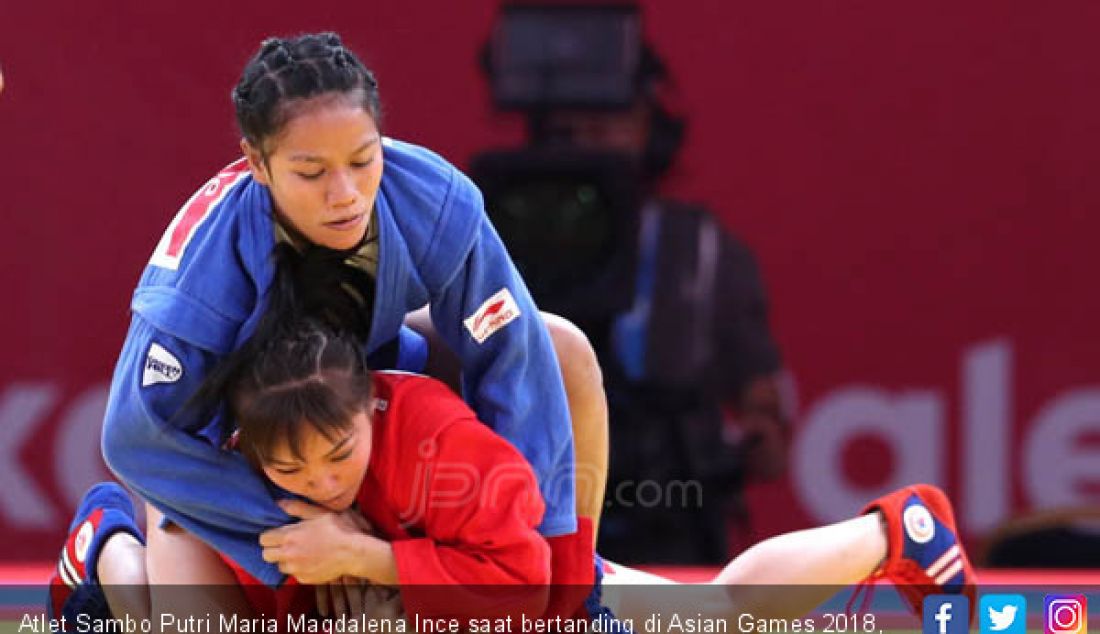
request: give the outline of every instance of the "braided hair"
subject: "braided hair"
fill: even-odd
[[[361,105],[380,127],[381,110],[377,80],[354,53],[344,46],[339,36],[333,33],[303,34],[292,38],[267,38],[246,65],[232,95],[237,121],[243,137],[254,147],[264,150],[264,141],[277,135],[292,115],[294,104],[327,93],[347,95],[359,100]]]
[[[342,333],[365,342],[369,334],[375,282],[368,273],[343,263],[358,247],[343,252],[316,245],[305,245],[299,250],[287,243],[278,244],[273,254],[275,277],[265,299],[264,313],[252,337],[242,347],[218,361],[177,416],[194,415],[199,424],[216,416],[241,377],[252,376],[251,363],[271,355],[272,342],[305,337],[294,329],[308,322],[314,332]],[[330,94],[357,99],[378,125],[380,110],[377,83],[373,75],[333,32],[288,38],[269,38],[262,43],[259,51],[247,64],[232,95],[241,132],[250,145],[265,153],[263,142],[276,136],[293,114],[294,105],[320,95]],[[235,431],[232,418],[223,418],[221,432],[223,440]]]
[[[316,320],[304,319],[286,327],[281,335],[253,347],[244,364],[229,383],[229,408],[238,426],[238,449],[254,464],[258,466],[270,461],[276,448],[285,442],[294,456],[302,460],[300,435],[307,425],[335,443],[341,431],[351,429],[353,416],[368,407],[372,394],[370,375],[354,338],[335,330]]]
[[[343,253],[312,246],[303,254],[285,242],[276,246],[273,256],[275,275],[264,299],[265,306],[254,333],[241,347],[222,358],[209,370],[198,387],[176,416],[193,415],[199,422],[213,419],[234,391],[241,378],[252,373],[250,366],[272,356],[271,348],[281,341],[311,340],[302,332],[327,333],[329,339],[338,338],[345,342],[365,341],[369,333],[370,319],[366,312],[346,290],[346,286],[358,284],[373,295],[373,282],[367,274],[339,264],[335,259]],[[221,419],[220,435],[223,441],[235,432],[235,421],[230,417]],[[360,359],[355,367],[346,363],[345,368],[366,371],[365,359]],[[357,357],[363,354],[358,345],[351,343]],[[274,376],[269,372],[263,372],[259,377]]]

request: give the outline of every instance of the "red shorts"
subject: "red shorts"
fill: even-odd
[[[314,587],[301,585],[294,577],[288,577],[285,583],[278,588],[272,589],[255,578],[229,558],[222,556],[222,558],[231,569],[253,611],[253,618],[276,618],[279,623],[285,623],[287,615],[316,614],[316,601]]]

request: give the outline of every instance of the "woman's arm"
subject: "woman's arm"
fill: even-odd
[[[425,379],[408,379],[417,382],[415,389],[406,391],[402,399],[391,399],[387,410],[393,415],[400,412],[400,428],[408,431],[400,452],[382,471],[383,476],[402,484],[390,491],[395,508],[402,510],[401,520],[411,534],[422,536],[391,542],[404,603],[408,614],[463,617],[468,616],[539,615],[545,610],[550,580],[550,547],[537,530],[544,507],[531,466],[516,449],[475,418],[471,410],[442,383]]]
[[[539,529],[547,537],[576,531],[573,434],[560,368],[543,319],[484,211],[477,209],[481,217],[474,245],[449,284],[431,299],[431,317],[437,331],[461,360],[463,393],[479,418],[520,451],[534,470],[547,510]]]
[[[174,522],[232,558],[262,582],[275,586],[284,579],[275,567],[263,561],[255,537],[264,529],[285,524],[289,518],[276,504],[264,480],[256,474],[239,454],[218,448],[211,424],[198,421],[184,409],[185,404],[215,360],[211,354],[176,338],[160,334],[139,316],[134,317],[114,375],[103,428],[102,448],[107,465],[124,482]]]
[[[366,579],[376,584],[393,586],[398,583],[397,569],[390,543],[373,535],[369,524],[355,508],[338,513],[298,500],[283,500],[280,505],[287,513],[301,521],[264,532],[259,539],[265,560],[277,565],[281,571],[306,584],[328,584],[344,576]]]

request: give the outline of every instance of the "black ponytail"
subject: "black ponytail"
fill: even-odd
[[[270,290],[260,301],[265,303],[264,312],[253,335],[239,348],[221,359],[206,375],[203,381],[181,411],[197,416],[200,421],[209,421],[223,409],[232,388],[265,351],[277,342],[292,339],[299,334],[303,323],[310,322],[362,344],[369,335],[375,287],[373,277],[362,269],[346,264],[345,260],[357,249],[340,251],[312,245],[300,252],[289,243],[278,243],[273,254],[275,274]],[[237,428],[230,416],[222,416],[223,426],[219,431],[224,442]]]

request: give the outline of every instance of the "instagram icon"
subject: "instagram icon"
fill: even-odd
[[[1087,626],[1087,598],[1083,595],[1046,595],[1044,601],[1045,634],[1086,634]]]

